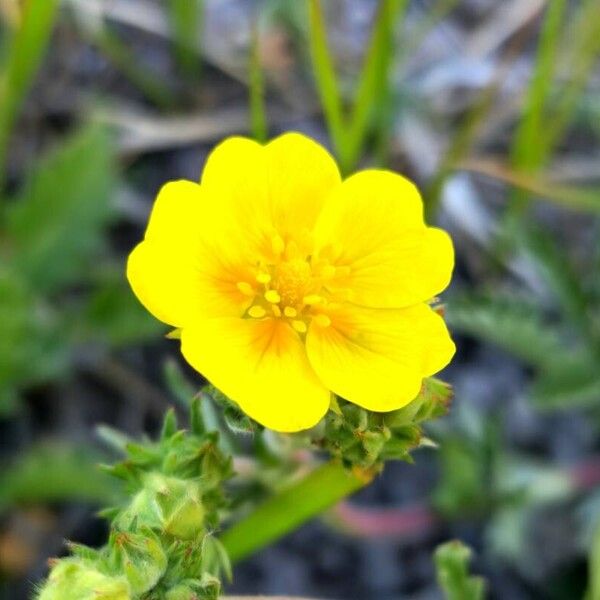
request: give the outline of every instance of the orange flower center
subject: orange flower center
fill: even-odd
[[[247,318],[261,319],[270,318],[285,319],[300,334],[305,334],[312,320],[321,327],[330,326],[330,319],[325,312],[331,296],[325,284],[336,274],[337,269],[321,258],[315,260],[310,253],[310,245],[306,244],[304,249],[300,249],[297,243],[292,240],[286,244],[277,236],[272,239],[273,259],[267,263],[259,263],[254,282],[246,281],[238,282],[237,287],[243,294],[252,298],[243,316]]]

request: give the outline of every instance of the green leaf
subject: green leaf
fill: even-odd
[[[126,282],[123,266],[119,265],[119,269],[102,270],[98,273],[93,273],[91,282],[93,289],[80,314],[76,314],[74,327],[78,332],[78,338],[95,343],[103,342],[112,347],[119,347],[154,339],[164,332],[165,326],[146,311],[134,295]]]
[[[480,577],[470,577],[468,568],[472,553],[470,549],[459,540],[444,543],[436,549],[435,560],[438,582],[445,594],[446,600],[480,600],[484,599],[485,585],[484,580]]]
[[[62,286],[85,276],[91,261],[102,246],[102,232],[110,217],[110,202],[115,182],[115,175],[111,145],[107,132],[95,127],[90,127],[76,134],[70,141],[44,160],[31,174],[18,198],[10,206],[7,215],[8,236],[13,245],[13,264],[16,270],[25,277],[38,292],[54,292]]]
[[[575,273],[564,251],[550,235],[540,228],[529,225],[518,229],[517,240],[530,258],[534,260],[541,275],[570,320],[592,347],[594,346],[594,340],[589,337],[591,333],[588,314],[588,299],[581,284],[582,277]]]
[[[201,35],[204,6],[203,0],[168,0],[167,4],[169,20],[173,39],[175,57],[183,73],[191,79],[199,79],[201,64],[199,56],[199,43]]]
[[[318,515],[336,503],[359,489],[368,483],[369,479],[349,472],[336,462],[330,462],[318,468],[306,477],[270,498],[253,512],[226,531],[220,538],[232,562],[237,562],[280,538],[310,519]]]
[[[531,396],[538,407],[546,409],[562,409],[591,407],[596,406],[600,393],[600,377],[597,360],[585,353],[577,353],[569,355],[564,352],[543,370],[531,390]]]
[[[589,586],[584,600],[600,600],[600,526],[596,526],[589,557],[589,577]]]
[[[17,504],[31,504],[48,502],[71,501],[75,500],[96,503],[115,502],[115,486],[110,478],[96,467],[98,457],[92,453],[89,449],[57,443],[48,443],[32,447],[14,463],[4,468],[0,474],[0,511]]]
[[[0,404],[0,413],[7,412],[16,407],[19,389],[23,387],[38,384],[61,375],[68,369],[69,355],[68,341],[62,333],[58,316],[51,308],[36,298],[29,288],[16,273],[0,262],[0,323],[2,323],[2,335],[0,335]]]
[[[6,156],[12,130],[25,97],[44,57],[46,48],[50,38],[60,0],[24,0],[21,12],[21,22],[10,43],[7,57],[2,67],[2,76],[0,88],[0,190],[5,174]]]
[[[313,71],[330,138],[338,156],[342,156],[345,144],[345,127],[342,102],[338,87],[333,60],[329,50],[324,17],[320,0],[309,0],[309,41],[311,52]]]
[[[394,46],[393,42],[394,26],[408,6],[408,0],[383,0],[379,4],[378,12],[375,19],[374,28],[360,78],[353,108],[342,159],[343,167],[347,173],[354,170],[362,154],[366,137],[372,118],[381,112],[388,102],[391,93],[390,70],[394,53]]]
[[[563,42],[564,52],[568,59],[563,70],[566,76],[561,82],[560,89],[560,97],[556,105],[551,112],[552,118],[547,120],[545,132],[542,143],[546,147],[548,152],[552,152],[563,137],[566,130],[573,119],[600,53],[600,19],[598,19],[598,0],[583,0],[578,11],[570,20],[570,26],[565,33]]]
[[[544,119],[548,99],[553,87],[559,36],[567,3],[566,0],[550,0],[542,28],[533,75],[528,89],[523,116],[515,135],[512,151],[513,165],[519,169],[530,170],[539,168],[543,163],[546,157],[546,150],[540,142],[541,135],[547,125]]]
[[[260,61],[259,46],[258,25],[253,21],[249,68],[249,95],[251,130],[253,136],[256,141],[263,143],[267,140],[268,135],[267,114],[265,103],[265,93],[264,78]]]
[[[565,351],[565,343],[558,328],[545,322],[541,313],[537,308],[518,299],[509,296],[487,295],[465,295],[452,297],[447,304],[446,319],[450,326],[460,331],[477,337],[497,345],[533,366],[540,367],[547,364],[557,356],[562,356]]]

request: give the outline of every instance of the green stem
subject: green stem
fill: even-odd
[[[251,130],[253,136],[259,143],[265,143],[268,137],[267,111],[265,105],[265,86],[259,52],[259,43],[258,26],[255,20],[252,27],[252,33],[249,72],[249,95]]]
[[[348,472],[341,464],[332,461],[319,467],[303,479],[270,498],[249,515],[234,525],[221,536],[221,541],[225,547],[232,562],[239,561],[275,541],[369,483],[372,476],[366,473],[362,476],[358,474]]]
[[[43,2],[28,0],[23,5],[20,25],[10,41],[7,55],[1,66],[0,85],[0,190],[3,186],[5,177],[6,162],[11,133],[24,101],[45,55],[45,51],[51,36],[59,5],[59,0],[47,0]]]

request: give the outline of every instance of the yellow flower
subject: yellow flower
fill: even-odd
[[[449,236],[440,229],[425,227],[421,198],[413,184],[395,173],[379,170],[364,170],[342,181],[334,160],[320,145],[298,133],[286,133],[264,146],[243,137],[228,138],[209,155],[200,184],[180,180],[164,185],[155,203],[144,239],[131,253],[126,271],[136,296],[155,317],[181,330],[181,349],[188,362],[260,424],[277,431],[298,431],[315,425],[329,409],[331,392],[369,410],[385,412],[403,407],[418,395],[423,378],[436,373],[448,363],[456,350],[441,317],[426,303],[449,284],[453,263],[453,248]]]

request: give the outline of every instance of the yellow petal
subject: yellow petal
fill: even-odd
[[[379,308],[399,308],[423,302],[435,296],[449,284],[454,262],[452,242],[446,233],[438,229],[425,227],[422,216],[422,202],[414,185],[404,178],[391,172],[371,170],[361,172],[349,178],[332,193],[319,217],[315,235],[318,248],[328,253],[330,259],[342,275],[333,278],[327,285],[332,292],[343,291],[345,299],[354,303]]]
[[[144,241],[137,245],[130,255],[127,264],[127,278],[135,294],[148,311],[158,319],[175,327],[180,327],[194,319],[195,315],[201,314],[200,297],[201,292],[191,262],[166,251],[160,244]]]
[[[281,244],[294,240],[299,244],[304,241],[303,236],[314,227],[318,214],[332,188],[340,184],[340,177],[336,164],[323,147],[299,133],[286,133],[264,146],[245,138],[232,137],[217,146],[208,159],[203,172],[201,185],[214,209],[212,230],[227,238],[231,250],[243,259],[261,257],[269,259]]]
[[[348,305],[329,311],[332,324],[328,327],[311,326],[307,335],[306,345],[310,363],[323,383],[340,396],[369,410],[384,412],[400,408],[414,399],[418,394],[424,377],[434,374],[448,364],[455,351],[455,347],[441,317],[424,304],[402,309],[372,309]]]
[[[161,189],[153,205],[145,235],[146,240],[187,247],[193,251],[197,248],[201,237],[203,221],[203,214],[207,209],[206,202],[202,195],[200,185],[191,181],[181,180],[167,183]]]
[[[252,268],[229,263],[223,258],[201,246],[194,254],[176,245],[146,240],[137,246],[130,255],[127,265],[127,277],[134,292],[143,305],[158,319],[176,327],[184,327],[201,319],[232,316],[241,317],[252,302],[252,298],[240,290],[238,284],[252,278]]]
[[[298,336],[284,321],[268,319],[259,321],[228,318],[205,320],[182,330],[182,352],[187,361],[221,391],[241,406],[243,411],[266,427],[277,431],[290,432],[306,429],[315,426],[327,411],[330,400],[330,393],[318,380],[307,359],[305,349]]]

